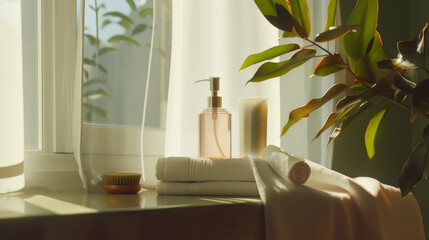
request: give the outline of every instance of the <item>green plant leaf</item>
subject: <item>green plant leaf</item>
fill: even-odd
[[[358,25],[359,27],[356,32],[351,32],[345,36],[343,42],[344,48],[348,56],[356,60],[360,59],[366,56],[371,40],[374,38],[377,24],[378,10],[378,1],[374,0],[358,0],[355,6],[346,23],[347,26]]]
[[[344,63],[344,62],[339,54],[335,54],[322,58],[321,60],[316,66],[313,72],[314,75],[320,76],[322,77],[339,71],[347,68],[349,66],[348,65]]]
[[[118,34],[111,37],[108,41],[110,43],[114,43],[122,41],[126,43],[128,45],[134,44],[138,46],[140,46],[140,43],[136,40],[130,36],[122,34]]]
[[[107,53],[114,51],[121,51],[121,49],[113,47],[103,47],[99,50],[98,55],[101,56]],[[93,56],[94,57],[96,54],[93,55]]]
[[[87,70],[85,68],[84,71],[84,75],[87,80],[89,78],[89,74]]]
[[[125,29],[129,29],[132,25],[130,22],[121,20],[122,21],[117,22],[117,24],[118,24],[125,28]]]
[[[296,23],[294,23],[295,28],[302,38],[303,37],[308,37],[311,31],[311,27],[309,10],[308,5],[306,0],[289,0],[291,11],[292,16]],[[299,29],[302,28],[302,30]]]
[[[100,40],[98,39],[97,41],[96,37],[93,36],[89,34],[85,34],[85,38],[86,36],[89,41],[91,45],[95,46],[97,43],[100,44]]]
[[[282,5],[278,4],[276,4],[276,14],[275,16],[265,15],[265,18],[274,26],[283,31],[290,32],[293,30],[293,23],[292,16],[288,10]]]
[[[308,117],[310,113],[322,106],[329,101],[335,97],[349,89],[346,84],[344,84],[339,83],[334,85],[320,98],[314,98],[310,100],[307,104],[301,107],[297,108],[290,112],[289,116],[289,120],[283,128],[281,134],[281,136],[285,134],[291,126],[292,126],[300,120],[300,119]]]
[[[407,69],[413,69],[417,68],[417,66],[411,62],[407,60],[404,59],[402,55],[399,54],[399,57],[394,59],[392,59],[392,63],[396,66],[400,68]]]
[[[139,15],[139,17],[144,18],[148,16],[154,17],[153,16],[153,8],[151,7],[144,7],[144,8],[140,10]]]
[[[378,32],[376,32],[373,44],[371,50],[368,55],[358,61],[350,57],[348,57],[349,62],[350,66],[355,72],[358,77],[362,80],[369,83],[375,83],[380,79],[387,76],[391,73],[391,70],[381,69],[377,66],[377,62],[387,59],[387,58],[383,50],[382,41],[381,43],[381,38]]]
[[[356,30],[358,26],[334,26],[324,32],[317,34],[317,35],[315,39],[316,42],[325,42],[334,40],[344,36],[345,35],[350,32]]]
[[[424,27],[421,31],[419,35],[419,41],[418,45],[417,52],[425,58],[425,66],[426,66],[429,60],[429,47],[425,47],[428,46],[429,46],[429,35],[428,37],[429,31],[428,32],[429,27],[429,23],[426,23]]]
[[[397,89],[394,94],[394,99],[395,101],[400,103],[404,102],[407,97],[407,96],[406,92],[400,89]]]
[[[410,81],[404,77],[399,73],[396,73],[393,78],[394,82],[394,85],[398,88],[404,91],[411,93],[414,91],[414,87],[417,85],[414,82]]]
[[[410,62],[416,66],[419,67],[423,67],[425,62],[425,60],[423,56],[419,54],[417,50],[418,44],[417,39],[414,39],[405,41],[400,41],[397,43],[397,47],[400,54],[399,56],[403,58],[405,60]]]
[[[420,82],[418,83],[414,89],[412,99],[411,112],[410,117],[410,121],[411,123],[415,121],[419,116],[425,113],[429,110],[429,79],[427,79]]]
[[[146,30],[148,26],[145,24],[140,24],[136,26],[133,30],[131,34],[134,35],[136,35]]]
[[[393,80],[388,78],[384,78],[379,81],[375,84],[369,89],[368,89],[363,92],[356,95],[347,95],[336,103],[336,111],[340,111],[342,109],[347,107],[352,104],[362,102],[368,101],[370,99],[376,96],[384,94],[392,91],[391,88],[393,84]]]
[[[303,48],[297,52],[288,60],[283,61],[278,63],[269,62],[265,63],[260,67],[252,78],[247,82],[259,82],[286,74],[293,69],[303,64],[307,61],[315,56],[316,50],[308,48]]]
[[[102,29],[111,23],[113,22],[109,19],[105,19],[102,24]]]
[[[330,0],[327,11],[327,19],[326,24],[325,31],[331,29],[329,28],[335,25],[335,19],[337,6],[338,0]]]
[[[297,44],[284,44],[286,45],[282,45],[276,46],[260,53],[254,54],[247,57],[240,69],[241,70],[247,67],[260,62],[274,58],[292,51],[299,49],[301,47]]]
[[[255,3],[261,12],[264,16],[277,16],[276,4],[280,4],[281,5],[287,10],[290,12],[290,8],[286,2],[287,1],[281,0],[254,0]]]
[[[103,96],[105,96],[110,98],[111,96],[110,92],[106,89],[100,88],[99,89],[87,91],[81,96],[84,98],[88,98],[90,100],[95,100],[101,98]]]
[[[84,58],[84,64],[91,65],[89,66],[97,67],[96,61],[93,60],[88,58]],[[107,74],[109,72],[100,64],[98,64],[98,68],[103,72]]]
[[[375,112],[372,116],[366,129],[365,136],[365,144],[367,152],[369,159],[373,158],[375,154],[375,139],[379,125],[385,114],[387,110],[387,108],[383,108]]]
[[[361,104],[360,104],[356,111],[349,116],[345,116],[342,122],[341,126],[342,130],[346,129],[346,128],[350,123],[364,112],[374,106],[372,103],[373,102],[365,101]]]
[[[83,107],[87,109],[88,111],[97,113],[99,115],[105,118],[107,118],[107,114],[106,110],[103,109],[95,106],[91,104],[87,103],[83,103]]]
[[[94,85],[101,84],[105,84],[106,82],[105,80],[101,79],[92,79],[87,81],[86,80],[83,84],[83,87],[90,87]]]
[[[333,112],[330,114],[325,122],[325,123],[312,140],[313,141],[320,136],[323,132],[329,128],[338,121],[342,118],[359,103],[355,103],[353,104],[352,104],[338,112]]]
[[[298,35],[294,29],[292,32],[283,32],[282,37],[283,38],[297,37]]]
[[[126,22],[130,24],[134,24],[134,21],[128,16],[118,11],[111,11],[113,12],[108,12],[102,15],[105,17],[109,17],[107,16],[113,17],[117,17],[121,19],[121,21],[122,21]]]
[[[391,59],[385,59],[387,60],[382,60],[377,62],[377,66],[382,69],[395,69],[398,67],[394,65]]]
[[[135,4],[134,1],[135,0],[126,0],[126,1],[132,10],[135,11],[137,9]]]
[[[327,148],[329,144],[338,137],[342,130],[342,128],[340,127],[336,127],[331,134],[331,135],[328,136],[328,141],[326,146]]]
[[[402,196],[404,197],[414,189],[415,185],[419,183],[422,179],[424,175],[427,168],[429,156],[429,137],[425,137],[417,144],[410,154],[406,162],[403,167],[403,168],[399,177],[399,184]]]

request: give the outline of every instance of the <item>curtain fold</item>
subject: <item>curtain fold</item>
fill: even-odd
[[[312,140],[319,130],[334,107],[332,103],[328,103],[310,114],[309,118],[303,119],[290,128],[286,134],[282,137],[282,148],[289,152],[318,163],[326,167],[330,167],[331,162],[332,144],[326,147],[328,137],[332,132],[332,128],[328,129],[318,138],[313,141]],[[309,61],[300,67],[281,77],[281,117],[282,126],[287,123],[289,116],[289,112],[296,108],[303,106],[312,98],[321,97],[329,88],[334,82],[337,75],[333,74],[322,78],[316,76],[309,78],[320,57]],[[311,30],[310,39],[314,39],[317,34],[324,31],[327,17],[327,12],[328,0],[308,0],[312,27]],[[293,39],[280,39],[281,43],[295,42],[302,46],[308,46],[309,42],[295,38]],[[330,43],[329,49],[334,53],[335,45]],[[326,47],[327,43],[322,43]]]
[[[18,190],[24,187],[25,181],[23,168],[24,152],[24,133],[23,110],[23,83],[22,60],[21,0],[0,0],[0,36],[0,50],[1,54],[0,61],[0,107],[1,111],[0,124],[0,194]]]
[[[280,103],[279,80],[274,79],[260,83],[246,83],[253,75],[258,67],[253,67],[240,71],[239,70],[247,56],[265,50],[278,44],[278,31],[266,21],[253,2],[246,0],[197,0],[173,0],[173,26],[172,61],[171,65],[167,117],[165,152],[166,156],[187,156],[194,157],[198,156],[198,116],[207,106],[207,98],[210,94],[208,85],[196,84],[194,81],[214,76],[220,77],[220,89],[219,94],[223,100],[223,107],[232,114],[232,157],[239,157],[239,119],[238,102],[239,98],[258,97],[268,97],[268,131],[267,144],[280,145]]]
[[[78,29],[75,89],[74,100],[74,151],[84,189],[91,192],[103,191],[103,174],[115,172],[142,173],[142,185],[146,188],[154,188],[156,181],[154,168],[157,158],[164,154],[164,136],[165,114],[163,110],[166,101],[165,86],[168,82],[168,72],[170,49],[169,16],[170,0],[129,1],[89,0],[80,0],[80,15]]]
[[[73,116],[72,123],[73,133],[72,137],[73,141],[73,149],[75,158],[78,168],[79,174],[82,180],[83,186],[84,189],[88,189],[87,183],[86,176],[84,172],[82,160],[81,155],[82,133],[82,90],[83,68],[83,47],[84,25],[84,18],[85,0],[77,0],[80,1],[80,7],[78,15],[77,35],[76,42],[76,54],[75,77],[73,93]]]

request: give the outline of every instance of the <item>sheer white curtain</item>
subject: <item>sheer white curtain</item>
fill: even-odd
[[[146,188],[154,188],[156,183],[154,171],[155,161],[164,154],[165,114],[164,108],[168,81],[168,68],[170,61],[171,26],[169,27],[171,13],[169,12],[171,0],[156,0],[140,1],[80,0],[80,14],[78,30],[75,91],[74,100],[74,150],[84,188],[91,192],[103,191],[103,174],[115,172],[142,173],[142,185]]]
[[[206,106],[206,98],[209,94],[208,86],[194,83],[194,81],[212,76],[221,76],[221,90],[219,94],[223,97],[224,107],[232,113],[233,149],[233,156],[238,156],[239,145],[238,138],[238,99],[247,97],[264,96],[269,97],[268,138],[268,144],[280,145],[286,150],[327,166],[330,164],[330,149],[325,148],[328,132],[312,143],[311,140],[331,110],[333,106],[326,106],[311,114],[310,119],[303,120],[291,128],[287,135],[280,139],[280,129],[287,121],[291,110],[303,105],[313,97],[319,97],[325,92],[333,81],[333,77],[327,77],[323,79],[309,78],[313,67],[316,62],[309,62],[303,67],[293,70],[285,76],[281,77],[281,81],[273,79],[260,83],[250,83],[245,86],[246,81],[255,73],[257,66],[239,71],[240,66],[248,55],[257,53],[279,44],[279,32],[262,15],[253,1],[245,0],[175,0],[173,4],[173,45],[166,134],[166,155],[197,156],[198,152],[198,125],[197,116]],[[324,31],[326,19],[328,0],[319,1],[311,0],[307,2],[311,10],[313,38],[318,32]],[[300,42],[301,47],[309,44]]]
[[[258,84],[250,83],[245,87],[245,82],[252,77],[257,68],[255,67],[239,71],[241,65],[247,56],[277,45],[278,33],[276,29],[270,25],[260,13],[253,1],[245,0],[173,0],[173,44],[167,116],[166,141],[166,155],[198,157],[198,116],[207,106],[207,98],[210,94],[208,85],[196,84],[195,81],[213,76],[220,76],[220,95],[223,99],[223,107],[232,113],[232,157],[239,156],[239,120],[238,102],[239,98],[258,97],[268,97],[268,144],[280,145],[280,95],[278,78]]]
[[[23,98],[22,48],[21,17],[21,0],[0,0],[0,36],[0,51],[1,55],[0,60],[0,109],[1,113],[0,122],[0,193],[4,193],[18,190],[24,187],[25,180],[23,171],[24,149]]]
[[[332,143],[326,148],[328,137],[332,131],[331,129],[326,130],[319,138],[313,141],[312,140],[323,124],[329,114],[333,109],[333,104],[329,103],[310,114],[309,118],[303,119],[289,129],[289,131],[282,138],[282,148],[287,151],[321,164],[330,168],[331,161]],[[287,121],[291,110],[304,105],[312,98],[321,97],[329,88],[334,82],[336,76],[330,75],[322,78],[315,76],[311,78],[310,77],[314,67],[321,58],[317,58],[309,61],[299,68],[293,70],[286,75],[281,77],[281,119],[283,126]],[[310,38],[313,39],[319,33],[324,31],[326,23],[328,0],[307,0],[309,7],[312,25]],[[305,46],[310,44],[304,41],[299,41],[300,46]],[[292,41],[289,39],[281,39],[281,43]],[[332,43],[329,47],[332,53],[335,47]],[[293,42],[298,42],[294,38]]]

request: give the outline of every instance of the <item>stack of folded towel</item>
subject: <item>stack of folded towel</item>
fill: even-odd
[[[229,196],[233,195],[244,196],[258,196],[258,192],[249,160],[247,159],[223,159],[219,160],[203,159],[198,159],[183,157],[171,157],[167,158],[160,158],[156,165],[156,176],[159,180],[156,191],[160,194],[179,195],[222,195]]]
[[[259,196],[251,165],[247,158],[223,159],[211,160],[213,159],[198,159],[183,157],[171,157],[167,158],[160,158],[156,165],[156,176],[159,181],[157,187],[158,194],[181,195],[214,195],[237,196]],[[296,184],[303,184],[308,178],[310,174],[310,167],[302,160],[291,159],[285,163],[285,174],[289,176],[289,180]]]

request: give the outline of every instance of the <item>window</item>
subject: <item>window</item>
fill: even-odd
[[[158,10],[154,15],[152,1],[127,1],[87,0],[85,4],[86,12],[84,47],[84,55],[83,122],[83,139],[97,137],[99,145],[92,148],[93,153],[108,155],[126,154],[136,156],[140,155],[140,128],[142,121],[142,112],[145,94],[148,57],[149,49],[153,49],[149,98],[145,129],[145,155],[159,156],[163,154],[163,142],[168,84],[171,41],[171,0],[157,0]],[[75,44],[77,15],[80,4],[79,0],[40,0],[36,1],[22,1],[24,36],[25,40],[24,53],[25,107],[25,124],[26,160],[40,159],[43,154],[45,161],[60,159],[72,159],[72,107],[73,95],[69,89],[73,88],[74,68],[69,67],[75,64],[76,48]],[[120,148],[108,140],[119,137],[135,139],[135,144],[126,148]],[[154,16],[157,22],[153,45],[151,43]],[[36,164],[25,164],[33,168],[37,168]],[[87,150],[84,144],[83,153]],[[51,166],[47,163],[42,165]]]

